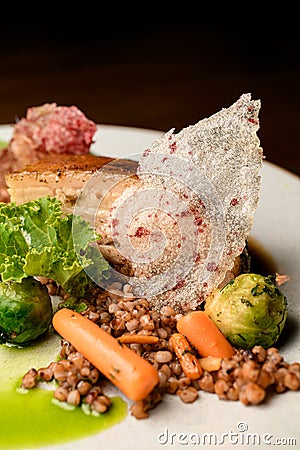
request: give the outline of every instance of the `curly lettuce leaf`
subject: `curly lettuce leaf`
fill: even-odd
[[[43,197],[37,200],[19,205],[12,203],[0,203],[0,277],[2,281],[13,280],[19,282],[29,276],[39,276],[53,279],[58,284],[67,292],[77,298],[83,297],[87,286],[91,284],[91,280],[83,269],[90,266],[100,280],[108,269],[108,265],[97,248],[91,244],[96,242],[100,237],[85,220],[78,216],[69,215],[63,215],[60,202],[56,198]]]

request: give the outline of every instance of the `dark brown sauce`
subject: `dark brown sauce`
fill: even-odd
[[[276,275],[278,272],[278,267],[276,262],[270,252],[264,248],[264,246],[256,239],[250,236],[248,240],[248,245],[249,253],[251,258],[250,269],[252,273],[260,274],[265,276],[272,275]]]

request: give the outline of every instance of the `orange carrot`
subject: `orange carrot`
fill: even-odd
[[[202,311],[194,311],[184,316],[180,317],[177,323],[177,328],[179,332],[186,336],[188,340],[198,351],[201,356],[214,356],[222,358],[234,356],[234,349],[212,320],[208,317],[206,313]]]
[[[128,347],[122,344],[116,339],[92,321],[84,317],[80,314],[67,308],[64,308],[57,311],[53,317],[53,325],[55,330],[65,339],[71,343],[74,347],[79,352],[97,368],[130,399],[136,401],[141,400],[147,396],[153,389],[159,381],[158,371],[148,362]]]
[[[116,339],[123,344],[129,344],[133,343],[140,344],[156,344],[159,342],[159,338],[156,336],[152,335],[132,334],[128,333],[125,333]]]
[[[186,338],[181,334],[179,333],[175,333],[170,336],[170,342],[175,353],[178,358],[181,365],[183,371],[186,376],[192,380],[199,379],[202,373],[202,369],[195,355],[191,353],[191,348]]]

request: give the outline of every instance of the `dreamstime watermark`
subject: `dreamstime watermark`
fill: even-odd
[[[196,433],[173,432],[167,428],[157,435],[157,441],[162,447],[167,446],[173,446],[177,448],[181,446],[185,447],[190,446],[223,446],[230,445],[240,447],[264,446],[262,445],[271,446],[292,446],[296,448],[297,444],[297,439],[294,437],[277,437],[268,432],[262,433],[248,431],[248,423],[241,421],[237,423],[235,430],[229,430],[220,434],[212,432]]]
[[[117,166],[122,168],[122,160],[114,161],[99,169],[85,184],[77,200],[74,210],[74,215],[80,215],[96,230],[104,226],[110,237],[110,250],[116,252],[121,259],[129,261],[134,267],[146,267],[148,271],[147,276],[133,274],[129,276],[122,275],[123,282],[133,285],[136,293],[142,296],[153,296],[169,290],[183,281],[194,266],[201,258],[201,269],[197,275],[200,282],[207,283],[223,254],[225,243],[225,215],[221,200],[213,184],[194,164],[170,154],[151,153],[141,156],[138,168],[139,184],[131,182],[132,173],[124,173],[121,180],[111,176]],[[101,277],[97,278],[93,266],[85,268],[86,273],[99,285],[103,287]],[[113,267],[110,268],[111,278],[118,279],[120,275]],[[75,244],[78,236],[74,231],[73,236],[75,247],[79,249],[78,256],[80,260],[80,247]],[[118,195],[125,185],[127,189],[125,195]],[[129,159],[134,160],[138,155],[132,155]],[[157,217],[156,222],[152,217]]]

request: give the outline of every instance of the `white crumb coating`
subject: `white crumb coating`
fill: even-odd
[[[206,299],[207,295],[222,282],[227,271],[233,268],[235,260],[243,251],[252,226],[260,192],[260,173],[263,157],[263,153],[258,136],[260,101],[251,99],[251,94],[244,94],[235,103],[211,116],[183,129],[177,135],[173,129],[154,142],[152,146],[144,152],[138,167],[138,176],[140,181],[135,188],[124,193],[118,201],[116,210],[121,211],[118,207],[125,201],[127,212],[131,209],[133,221],[127,225],[128,241],[134,236],[134,251],[131,257],[135,275],[131,280],[136,293],[147,297],[156,309],[168,304],[178,310],[194,309]],[[145,237],[148,241],[147,256],[144,260],[141,256],[145,256]],[[160,233],[153,233],[159,228]]]

